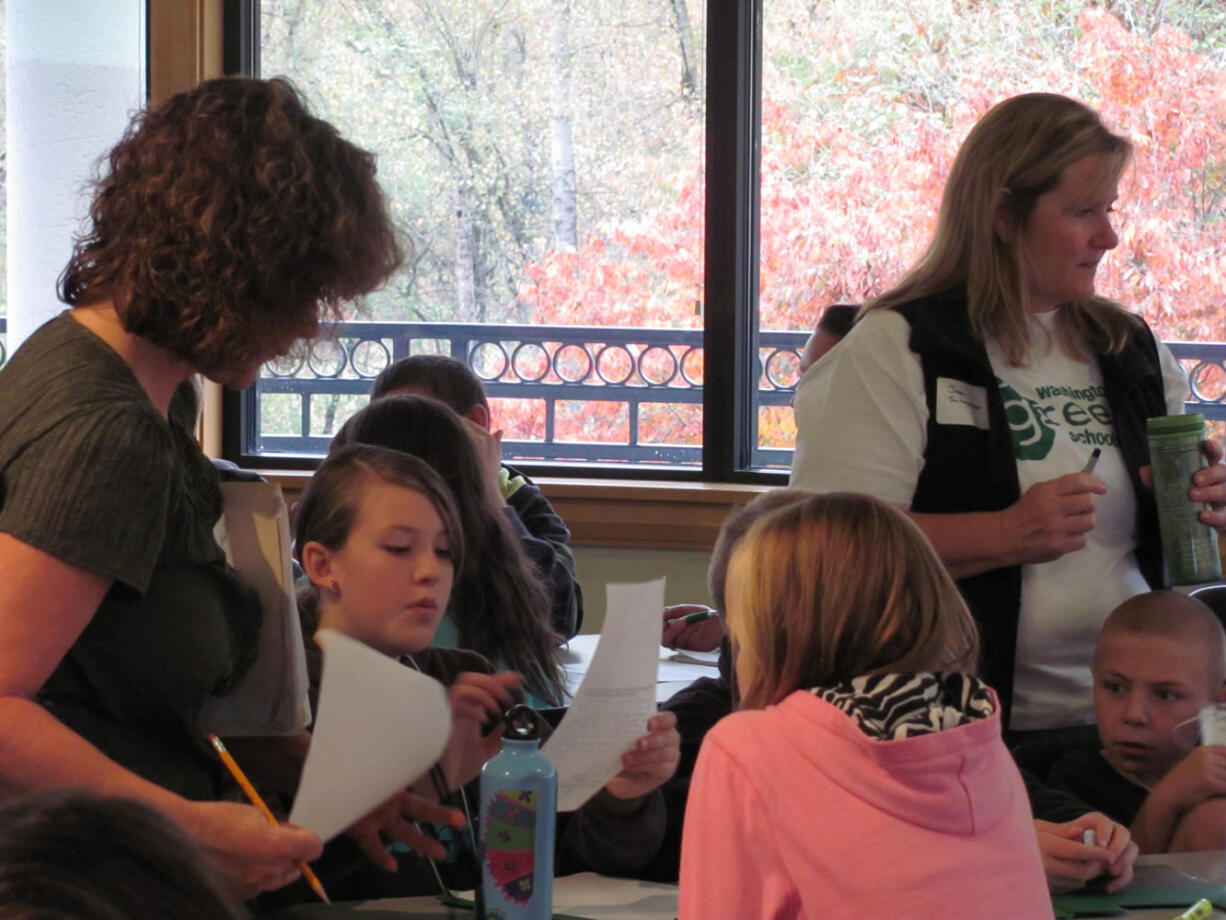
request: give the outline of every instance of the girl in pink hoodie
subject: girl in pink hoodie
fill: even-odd
[[[1022,920],[1053,917],[1024,785],[1002,741],[996,694],[972,674],[979,642],[970,614],[925,537],[904,514],[868,496],[827,493],[788,506],[759,520],[734,551],[727,579],[727,623],[734,650],[741,709],[717,724],[705,738],[694,773],[686,814],[681,863],[680,920],[753,920],[757,918],[979,918],[993,915]]]

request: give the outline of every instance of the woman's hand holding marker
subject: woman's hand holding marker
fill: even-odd
[[[1006,548],[1004,565],[1032,564],[1051,561],[1085,546],[1085,534],[1094,528],[1095,495],[1103,495],[1107,491],[1104,482],[1091,472],[1081,471],[1032,485],[1019,500],[1001,513],[1002,543]]]

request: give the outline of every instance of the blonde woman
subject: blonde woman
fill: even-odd
[[[902,513],[866,496],[833,493],[788,506],[761,519],[735,548],[727,580],[727,623],[733,646],[741,709],[710,730],[698,758],[687,808],[680,881],[682,919],[894,916],[955,918],[982,916],[983,903],[1007,904],[1013,918],[1051,917],[1050,901],[1023,783],[1001,739],[999,706],[993,691],[971,674],[978,648],[975,623],[927,541]]]
[[[1182,412],[1188,384],[1177,362],[1141,319],[1095,293],[1095,268],[1118,241],[1111,213],[1132,148],[1082,103],[1056,94],[1027,94],[999,103],[973,128],[957,155],[946,185],[935,235],[919,264],[892,290],[866,305],[848,338],[802,379],[795,402],[798,438],[791,485],[813,491],[864,491],[910,512],[958,583],[984,638],[983,678],[998,692],[1010,734],[1093,723],[1088,663],[1099,624],[1122,600],[1160,585],[1162,570],[1154,504],[1142,477],[1148,461],[1145,418]],[[1226,524],[1226,474],[1218,444],[1206,447],[1213,465],[1198,473],[1189,498],[1213,505],[1201,518],[1218,529]],[[1095,448],[1101,452],[1092,473],[1085,470]]]

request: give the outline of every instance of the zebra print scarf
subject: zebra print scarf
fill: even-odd
[[[810,692],[845,713],[866,735],[875,740],[898,740],[948,729],[990,716],[995,709],[988,686],[975,676],[954,672],[919,672],[862,676],[829,688],[814,687]]]

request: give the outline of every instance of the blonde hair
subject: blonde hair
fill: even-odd
[[[978,651],[978,635],[969,610],[921,530],[900,511],[866,495],[832,493],[814,496],[765,516],[754,525],[734,550],[727,583],[728,623],[735,656],[748,655],[751,685],[742,687],[741,708],[763,708],[804,687],[836,685],[858,676],[896,672],[973,670]]]
[[[725,588],[730,561],[735,547],[755,523],[765,515],[780,508],[805,500],[813,494],[809,491],[793,488],[779,488],[760,494],[746,504],[730,512],[723,522],[712,550],[707,574],[709,594],[716,609],[722,612],[726,610]]]
[[[1089,155],[1103,155],[1109,179],[1117,181],[1132,156],[1129,140],[1108,130],[1094,111],[1078,101],[1057,94],[1033,93],[1013,97],[996,105],[973,127],[959,150],[944,189],[936,231],[924,255],[894,288],[865,305],[864,311],[892,307],[954,287],[966,286],[971,328],[980,339],[990,335],[1000,341],[1012,365],[1024,365],[1029,348],[1028,318],[1024,303],[1022,234],[1040,196],[1056,188],[1066,168]],[[1137,318],[1106,298],[1097,297],[1064,305],[1057,318],[1055,332],[1060,347],[1073,358],[1084,358],[1089,353],[1117,353],[1137,326]],[[1009,242],[1000,238],[994,226],[994,209],[1001,189],[1008,217],[1017,231]]]

